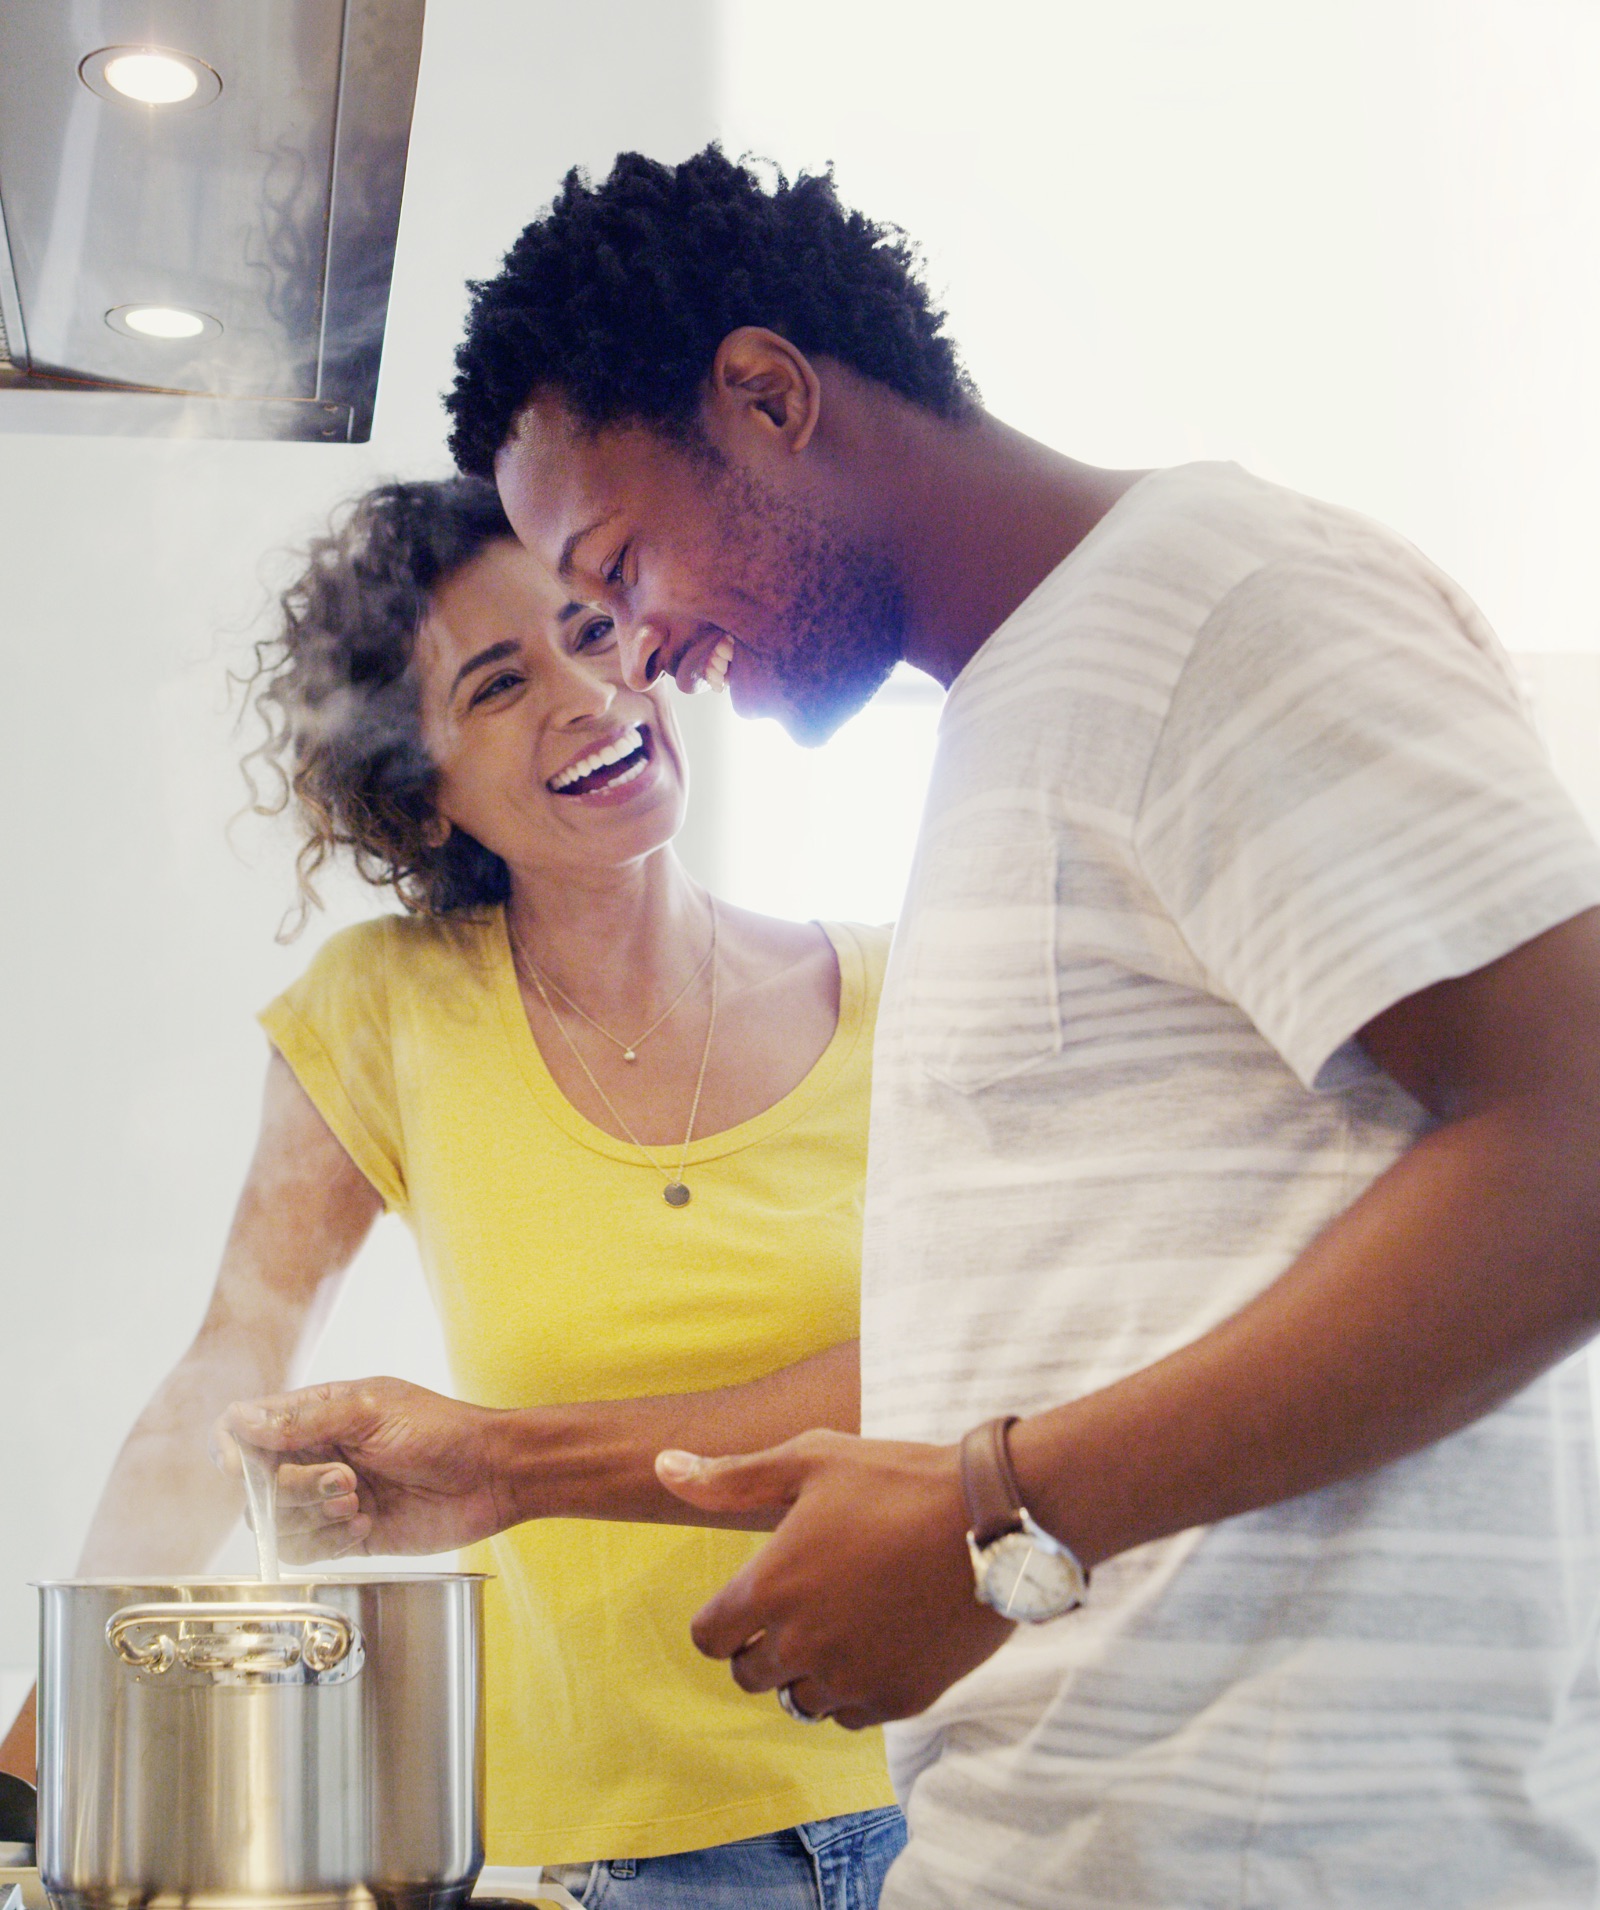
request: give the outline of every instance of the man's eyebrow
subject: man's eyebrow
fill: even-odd
[[[453,679],[450,692],[452,696],[467,676],[487,664],[500,661],[517,653],[520,647],[517,639],[503,639],[470,657],[460,668]]]
[[[571,575],[573,557],[577,547],[585,538],[617,514],[611,510],[598,519],[571,534],[563,543],[557,567],[557,575],[564,580]]]

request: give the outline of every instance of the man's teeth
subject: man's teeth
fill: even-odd
[[[552,791],[559,791],[642,749],[644,739],[640,730],[635,727],[626,731],[611,744],[583,758],[549,779],[548,785]],[[619,783],[629,779],[646,766],[642,762],[623,776],[613,780]]]
[[[734,639],[724,635],[718,642],[706,663],[701,674],[701,682],[711,690],[719,692],[725,689],[727,673],[734,650]]]

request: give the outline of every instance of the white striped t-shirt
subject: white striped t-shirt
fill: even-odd
[[[992,1414],[1040,1410],[1104,1386],[1195,1339],[1258,1293],[1426,1128],[1426,1117],[1351,1040],[1380,1011],[1437,980],[1476,969],[1600,900],[1600,855],[1552,776],[1491,633],[1449,580],[1382,528],[1221,466],[1200,464],[1142,479],[984,645],[953,686],[879,1023],[869,1169],[863,1308],[864,1423],[872,1435],[947,1442]],[[1587,1367],[1573,1359],[1456,1436],[1371,1476],[1144,1547],[1101,1566],[1084,1612],[1015,1634],[997,1655],[889,1739],[913,1834],[882,1899],[886,1910],[1247,1910],[1575,1910],[1600,1904],[1600,1488]]]

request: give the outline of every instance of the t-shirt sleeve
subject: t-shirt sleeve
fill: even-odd
[[[1353,564],[1315,560],[1265,565],[1233,590],[1207,620],[1177,682],[1140,803],[1134,841],[1143,872],[1219,994],[1239,1005],[1308,1087],[1337,1088],[1369,1065],[1346,1044],[1380,1012],[1439,980],[1472,972],[1600,901],[1600,851],[1557,779],[1523,709],[1506,660],[1480,618],[1447,582],[1404,548]]]
[[[403,1210],[407,1203],[402,1127],[396,1089],[388,981],[389,923],[379,919],[335,934],[319,951],[304,974],[258,1016],[262,1027],[341,1144],[390,1209]]]

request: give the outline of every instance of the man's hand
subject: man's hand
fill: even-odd
[[[278,1520],[281,1553],[296,1565],[352,1553],[396,1554],[437,1552],[476,1542],[514,1522],[497,1495],[492,1449],[500,1414],[390,1378],[324,1384],[281,1396],[231,1405],[217,1423],[215,1444],[219,1466],[238,1472],[237,1441],[280,1453]]]
[[[754,1456],[713,1459],[666,1451],[657,1460],[657,1475],[672,1492],[701,1509],[730,1512],[749,1506],[788,1505],[770,1543],[696,1616],[691,1629],[695,1644],[710,1657],[729,1660],[735,1681],[752,1693],[789,1685],[800,1708],[854,1730],[918,1712],[1003,1644],[1013,1626],[975,1600],[956,1448],[862,1439],[835,1432],[811,1431]]]

